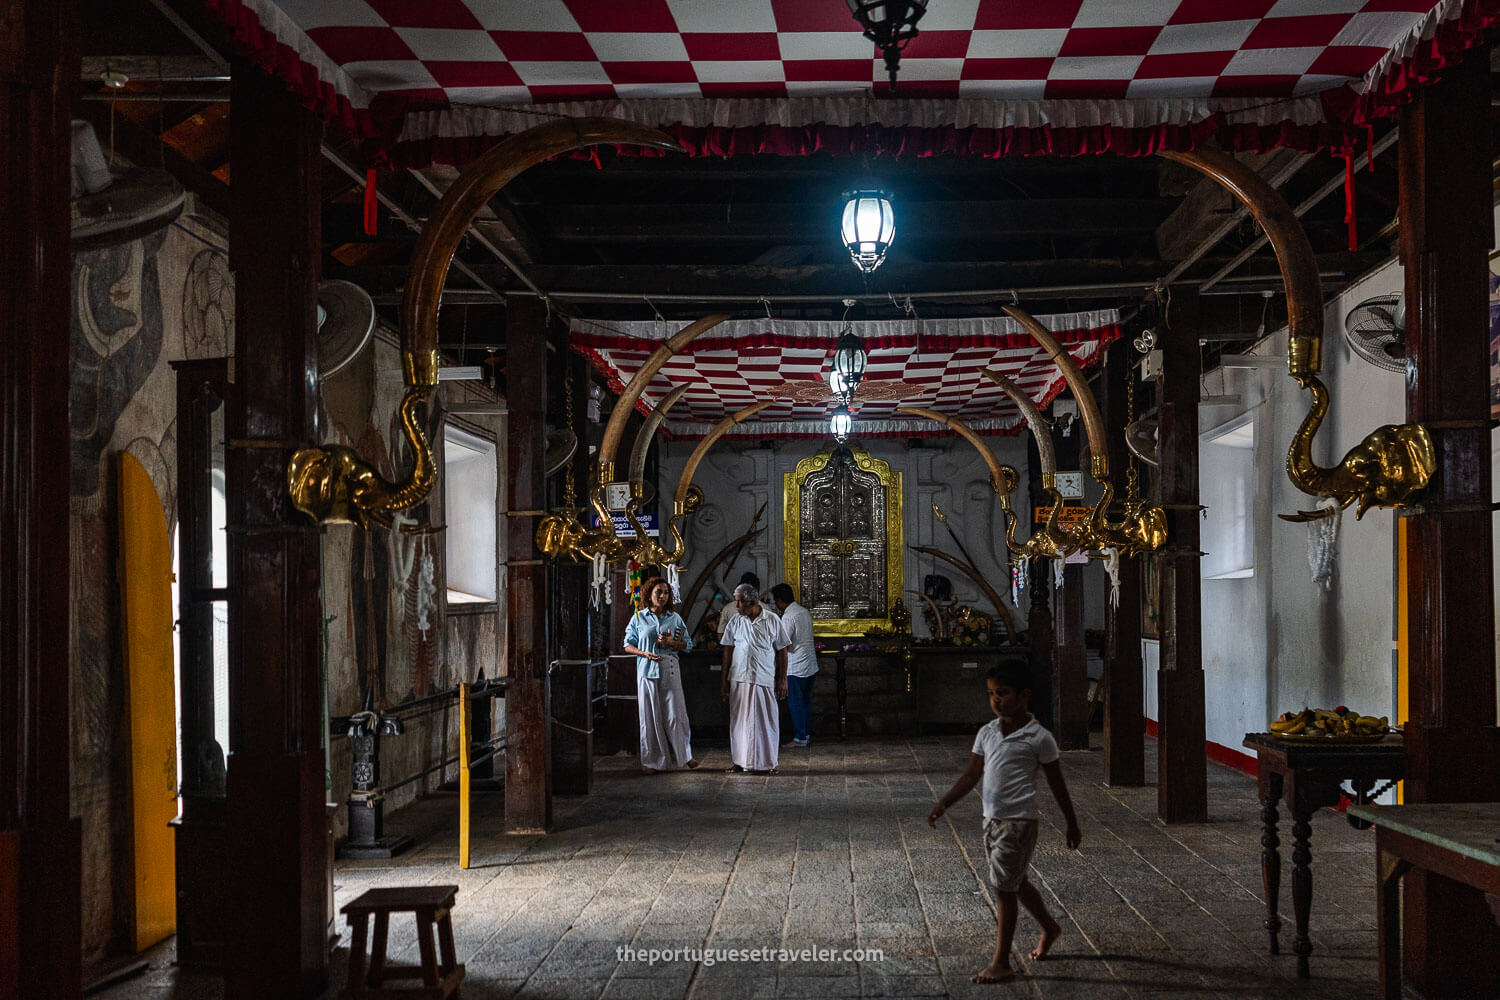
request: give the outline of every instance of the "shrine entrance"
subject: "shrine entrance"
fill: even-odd
[[[817,634],[867,634],[873,627],[891,627],[891,608],[900,600],[903,587],[901,474],[857,445],[831,445],[801,462],[784,479],[785,565],[788,581],[812,614]]]

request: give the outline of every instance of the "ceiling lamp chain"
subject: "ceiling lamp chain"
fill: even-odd
[[[881,50],[890,79],[891,91],[895,90],[901,52],[907,43],[918,35],[916,24],[925,13],[928,0],[846,0],[853,16],[863,29],[863,35],[870,40]]]

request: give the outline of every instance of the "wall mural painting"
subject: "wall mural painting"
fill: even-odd
[[[92,496],[101,488],[101,457],[120,416],[156,366],[163,345],[163,321],[157,257],[165,238],[160,232],[139,241],[75,255],[73,271],[72,368],[70,397],[71,453],[71,492],[74,497]]]
[[[1490,256],[1489,291],[1489,311],[1490,333],[1489,367],[1491,386],[1491,419],[1500,419],[1500,252]]]
[[[222,357],[230,341],[234,316],[234,284],[224,255],[215,249],[203,249],[194,255],[188,267],[182,291],[183,358],[192,359]]]

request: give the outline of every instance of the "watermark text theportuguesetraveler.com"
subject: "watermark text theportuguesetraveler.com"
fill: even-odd
[[[715,948],[693,947],[663,948],[636,948],[626,945],[616,947],[617,961],[643,963],[653,966],[658,963],[679,962],[694,962],[709,967],[719,963],[756,962],[866,962],[883,961],[883,950],[876,948],[839,949],[820,947],[793,948],[771,947],[747,948]]]

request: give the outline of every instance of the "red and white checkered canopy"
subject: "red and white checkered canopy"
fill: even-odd
[[[1500,5],[1488,0],[933,0],[901,62],[897,101],[869,99],[886,92],[885,67],[840,0],[208,0],[244,51],[289,82],[324,113],[364,136],[381,136],[385,154],[406,143],[447,154],[536,122],[513,107],[541,105],[547,113],[623,113],[655,125],[700,129],[852,127],[1021,130],[1024,136],[982,143],[996,152],[1149,151],[1165,143],[1181,147],[1215,133],[1223,145],[1348,145],[1358,125],[1399,102],[1399,94],[1481,39]],[[1111,129],[1142,133],[1121,144],[1100,133]],[[1087,139],[1052,140],[1052,130],[1085,132]]]
[[[701,438],[727,414],[768,398],[779,401],[729,432],[730,437],[828,437],[828,414],[835,402],[826,381],[835,341],[847,327],[865,339],[869,365],[854,398],[855,433],[862,437],[927,436],[951,433],[935,422],[894,412],[901,406],[918,406],[957,417],[981,433],[1014,433],[1023,427],[1023,417],[1001,390],[981,373],[986,367],[1002,371],[1043,408],[1066,387],[1059,371],[1032,337],[1009,317],[955,320],[907,320],[851,323],[774,320],[729,321],[711,329],[668,360],[643,393],[636,407],[645,415],[669,393],[684,384],[690,388],[669,413],[663,428],[675,439]],[[683,324],[655,322],[604,324],[576,320],[570,340],[618,393],[664,340]],[[1101,359],[1103,349],[1120,335],[1117,310],[1037,316],[1084,368]]]

